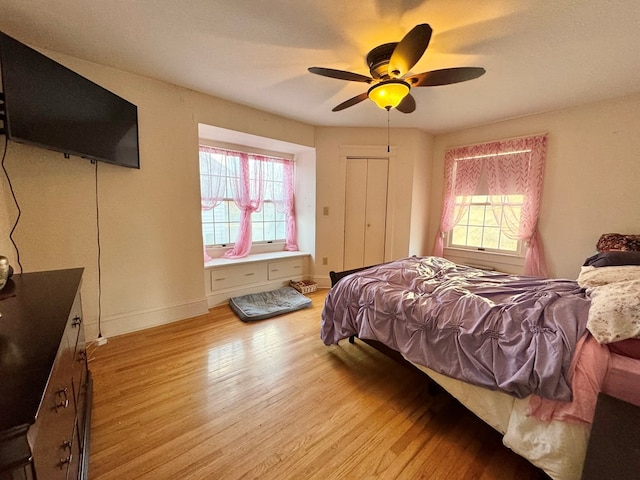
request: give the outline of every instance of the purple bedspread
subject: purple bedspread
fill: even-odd
[[[361,271],[345,277],[328,292],[322,314],[321,338],[328,346],[354,334],[363,339],[377,340],[400,352],[409,360],[454,378],[492,389],[500,390],[520,398],[533,393],[549,399],[567,401],[571,399],[570,381],[567,377],[573,352],[579,339],[586,331],[589,301],[584,292],[575,281],[510,275],[458,265],[439,257],[411,257]]]

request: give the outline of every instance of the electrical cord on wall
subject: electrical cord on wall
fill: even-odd
[[[2,156],[1,165],[9,186],[10,190],[12,196],[18,212],[18,214],[9,235],[10,240],[13,245],[16,252],[16,260],[19,267],[19,273],[23,273],[23,268],[20,259],[20,253],[17,245],[14,239],[13,240],[13,235],[16,229],[21,216],[21,210],[14,190],[7,170],[5,166],[5,160],[7,155],[8,147],[8,138],[5,133],[4,151]]]
[[[96,340],[96,345],[104,345],[107,341],[106,337],[103,337],[101,329],[101,255],[100,232],[99,200],[98,187],[98,161],[93,160],[95,167],[95,195],[96,217],[97,247],[97,262],[98,292],[97,307],[98,313],[97,317],[98,325],[98,336]]]

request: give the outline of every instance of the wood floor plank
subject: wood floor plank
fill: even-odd
[[[90,476],[91,480],[164,479],[402,479],[543,479],[542,473],[520,457],[503,447],[498,434],[445,393],[429,395],[427,379],[420,373],[400,365],[360,342],[327,347],[319,339],[321,312],[326,290],[308,294],[314,303],[311,308],[259,322],[242,323],[226,305],[211,309],[206,315],[110,339],[106,345],[90,349],[90,367],[95,381],[91,439]]]

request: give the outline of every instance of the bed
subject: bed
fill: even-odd
[[[332,286],[326,298],[322,314],[321,338],[327,346],[356,337],[386,353],[397,356],[424,372],[479,417],[502,434],[504,445],[525,458],[556,480],[580,479],[599,391],[640,406],[640,339],[640,317],[635,330],[617,318],[612,328],[594,326],[613,311],[619,298],[605,300],[613,307],[598,310],[598,319],[591,314],[601,287],[616,291],[628,281],[638,288],[636,298],[640,298],[640,266],[605,265],[625,272],[612,276],[610,268],[584,263],[579,281],[509,275],[456,264],[440,257],[411,257],[380,265],[331,274]],[[638,313],[640,305],[630,305],[627,310]],[[626,338],[620,338],[620,328],[628,330]],[[631,352],[612,348],[624,345]]]

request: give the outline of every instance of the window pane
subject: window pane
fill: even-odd
[[[211,244],[225,244],[229,243],[229,231],[227,223],[218,223],[214,225],[215,236],[214,234],[214,240]]]
[[[493,227],[485,227],[483,235],[483,242],[482,246],[485,248],[498,249],[499,247],[499,242],[500,232],[499,228]]]
[[[263,226],[263,222],[252,222],[252,241],[255,242],[259,242],[264,240]]]
[[[498,227],[501,226],[499,222],[501,218],[502,212],[502,205],[497,207],[487,207],[487,208],[484,226]]]
[[[213,209],[208,209],[210,210],[201,210],[201,214],[202,220],[203,223],[208,222],[213,222]]]
[[[485,210],[485,206],[473,205],[469,207],[469,218],[468,225],[476,225],[480,226],[484,224]]]
[[[273,203],[264,203],[263,208],[263,215],[264,221],[274,221],[275,219],[275,207]]]
[[[224,201],[213,208],[213,212],[214,222],[228,222],[228,210],[229,202]]]
[[[469,226],[468,228],[467,243],[465,243],[469,246],[477,247],[481,247],[482,243],[483,227],[473,226]]]
[[[238,207],[235,203],[236,202],[229,202],[228,215],[228,221],[232,223],[239,222],[241,217],[241,213],[239,208]]]
[[[213,226],[212,224],[203,224],[203,241],[205,245],[211,245],[215,243],[214,231]]]
[[[229,243],[233,242],[238,237],[239,231],[239,223],[235,222],[233,222],[228,224],[229,226]]]
[[[279,239],[285,239],[285,236],[286,222],[276,222],[276,238]]]
[[[500,238],[500,248],[506,250],[513,251],[517,251],[518,247],[518,243],[516,239],[510,239],[505,236],[504,233],[501,233]]]
[[[275,224],[272,222],[267,222],[263,223],[263,229],[264,241],[273,241],[275,238]]]
[[[452,240],[452,244],[459,245],[466,245],[467,231],[467,226],[457,226],[453,228]]]

